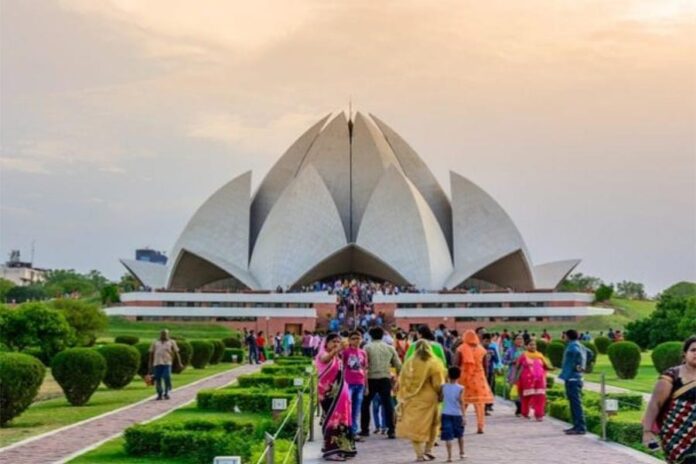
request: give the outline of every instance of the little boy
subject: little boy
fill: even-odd
[[[453,366],[448,369],[448,383],[442,386],[442,390],[443,406],[441,418],[441,440],[445,441],[447,450],[447,462],[452,462],[452,440],[457,439],[459,447],[460,459],[465,458],[463,437],[464,431],[464,407],[462,399],[463,393],[463,388],[458,382],[461,372],[459,368]]]

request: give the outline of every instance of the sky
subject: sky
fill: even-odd
[[[310,125],[328,113],[351,108],[379,116],[414,146],[449,194],[449,170],[456,171],[484,188],[505,208],[523,234],[534,263],[571,258],[583,259],[578,271],[610,281],[642,281],[651,295],[680,280],[696,280],[696,3],[687,0],[481,1],[316,1],[38,0],[0,0],[0,252],[3,258],[16,248],[28,259],[33,245],[35,266],[51,268],[97,269],[114,280],[124,272],[118,261],[144,246],[168,251],[195,209],[217,188],[239,174],[252,169],[254,188],[287,147]]]

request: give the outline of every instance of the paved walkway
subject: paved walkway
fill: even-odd
[[[51,432],[42,436],[31,438],[4,448],[0,449],[0,463],[25,464],[43,464],[63,462],[83,450],[87,450],[122,433],[124,429],[137,422],[147,421],[167,413],[195,399],[197,393],[200,389],[221,387],[235,380],[237,376],[253,372],[260,366],[244,365],[174,390],[170,401],[155,401],[154,396],[148,401],[130,406],[107,415],[95,418]]]
[[[588,463],[607,464],[644,464],[664,463],[662,461],[620,445],[602,442],[595,435],[575,436],[567,436],[561,431],[569,425],[548,417],[541,423],[514,417],[514,407],[498,400],[494,414],[487,418],[486,434],[476,435],[475,418],[472,411],[467,417],[467,430],[465,436],[465,450],[467,457],[464,461],[459,461],[457,448],[455,443],[453,462],[472,463],[486,463],[547,464]],[[357,464],[388,464],[410,463],[416,460],[410,442],[400,439],[390,440],[382,436],[371,435],[365,443],[358,443],[358,456],[350,462]],[[322,442],[320,428],[315,441],[308,444],[305,450],[305,464],[326,463],[320,459],[320,450]],[[446,458],[446,449],[442,442],[434,451],[436,462],[443,462]]]

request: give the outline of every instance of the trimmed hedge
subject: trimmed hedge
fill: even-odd
[[[655,347],[651,354],[651,358],[654,366],[658,373],[661,373],[670,368],[681,364],[683,360],[682,343],[677,341],[670,342],[665,342],[660,344]]]
[[[537,349],[539,352],[545,355],[547,354],[546,350],[547,352],[548,343],[543,339],[540,338],[535,340]]]
[[[135,336],[127,335],[121,335],[114,338],[114,343],[120,344],[135,345],[139,343],[140,341],[139,337]]]
[[[212,355],[210,359],[210,364],[215,365],[220,363],[224,354],[225,346],[222,341],[216,340],[212,340],[211,342],[213,346],[213,351]]]
[[[608,337],[604,336],[599,336],[594,339],[594,343],[596,347],[598,352],[602,354],[607,354],[607,351],[612,342]]]
[[[286,390],[277,390],[257,388],[231,388],[222,390],[214,389],[200,390],[197,395],[197,406],[201,409],[223,411],[234,411],[235,407],[244,412],[271,412],[272,398],[286,398],[289,404],[296,395]]]
[[[179,356],[182,363],[173,363],[172,372],[176,374],[181,373],[187,366],[191,365],[193,350],[191,343],[183,339],[175,339],[176,342],[179,349]]]
[[[626,341],[612,343],[608,350],[608,355],[611,363],[617,375],[621,379],[632,379],[636,377],[641,359],[641,350],[637,343]]]
[[[236,362],[240,362],[240,363],[244,361],[244,350],[240,348],[226,348],[223,354],[222,362],[233,362],[233,356],[237,356]]]
[[[46,370],[43,364],[33,356],[21,353],[1,352],[0,357],[0,427],[4,425],[27,409],[36,396],[43,381]]]
[[[242,343],[240,339],[235,337],[228,337],[221,340],[226,348],[242,348]]]
[[[103,356],[93,349],[89,348],[73,348],[62,351],[55,356],[52,363],[52,375],[61,387],[67,399],[72,405],[79,406],[87,403],[92,395],[96,390],[106,374],[107,364]]]
[[[261,373],[265,374],[274,375],[290,375],[299,376],[306,375],[305,366],[303,365],[277,365],[264,365],[261,369]]]
[[[149,368],[149,351],[151,344],[147,342],[140,342],[133,347],[137,349],[140,355],[140,361],[137,373],[140,377],[144,378],[148,374]]]
[[[290,357],[279,357],[273,361],[278,365],[288,365],[292,366],[301,365],[311,365],[313,362],[312,358],[301,356],[294,356]]]
[[[595,364],[598,357],[598,351],[596,347],[592,342],[587,341],[583,341],[580,343],[593,353],[593,358],[590,363],[589,361],[586,365],[585,373],[592,373]]]
[[[240,376],[237,379],[239,386],[243,388],[251,388],[261,386],[273,387],[282,389],[287,388],[293,388],[294,377],[288,376],[261,374],[249,374]]]
[[[562,366],[563,355],[565,350],[566,346],[563,342],[559,341],[553,341],[546,347],[546,354],[549,359],[554,367],[559,368]]]
[[[210,361],[213,354],[214,348],[212,343],[208,341],[202,340],[195,340],[191,342],[191,346],[193,349],[193,353],[191,359],[191,365],[196,369],[203,369],[207,366]]]
[[[97,351],[104,357],[107,367],[103,382],[108,388],[115,389],[121,389],[128,385],[134,378],[140,366],[140,352],[133,346],[125,344],[113,344],[99,347]]]

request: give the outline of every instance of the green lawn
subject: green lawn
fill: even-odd
[[[140,464],[161,463],[163,458],[151,458],[139,456],[129,456],[123,449],[124,440],[121,436],[105,443],[99,447],[70,461],[71,464]],[[159,423],[178,422],[193,419],[213,420],[218,419],[223,420],[232,418],[246,420],[252,422],[267,418],[269,416],[264,415],[244,413],[237,413],[233,414],[226,412],[199,410],[195,404],[193,404],[173,411],[157,421]],[[167,458],[166,462],[169,464],[188,464],[192,461],[188,459],[179,460]]]
[[[160,331],[164,328],[169,329],[172,336],[176,337],[179,336],[188,339],[220,339],[232,336],[235,332],[230,328],[220,325],[204,323],[179,322],[167,321],[158,322],[140,321],[132,321],[116,316],[110,316],[107,329],[98,334],[99,339],[112,341],[114,337],[121,335],[127,335],[140,337],[140,341],[149,341],[158,338]]]
[[[600,383],[600,373],[604,371],[607,385],[624,388],[644,393],[651,393],[659,375],[654,367],[650,356],[650,352],[643,352],[641,359],[641,365],[636,378],[628,380],[620,379],[617,377],[607,355],[600,354],[594,368],[593,373],[584,375],[587,381]]]
[[[34,403],[21,415],[13,420],[8,427],[0,429],[0,447],[96,416],[144,399],[154,394],[154,387],[147,387],[140,378],[136,378],[130,385],[121,390],[109,390],[101,386],[86,405],[78,407],[70,405],[63,397]],[[224,363],[210,366],[203,370],[188,368],[181,374],[174,375],[173,380],[175,388],[230,369],[236,365]]]

